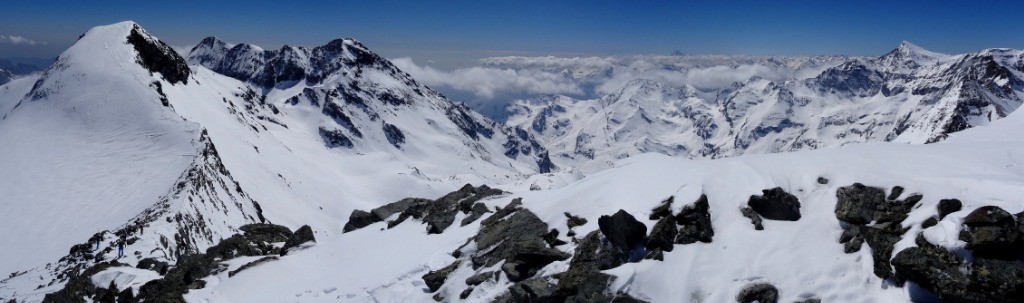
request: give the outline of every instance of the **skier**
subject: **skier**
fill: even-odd
[[[122,234],[120,239],[118,242],[118,259],[124,256],[124,250],[126,242],[126,235]]]

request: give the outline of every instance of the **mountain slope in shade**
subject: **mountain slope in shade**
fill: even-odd
[[[520,102],[508,108],[511,113],[508,124],[528,130],[548,146],[555,162],[568,166],[584,166],[585,170],[592,171],[605,167],[616,159],[645,152],[657,152],[679,156],[717,158],[752,153],[768,153],[841,146],[852,143],[889,141],[911,143],[929,143],[943,140],[950,133],[987,123],[1005,116],[1020,106],[1024,93],[1024,51],[1004,49],[988,49],[980,52],[958,55],[937,54],[905,42],[895,50],[878,58],[854,59],[828,69],[815,77],[777,82],[755,77],[710,95],[686,84],[665,83],[641,79],[631,81],[615,92],[596,100],[579,100],[558,96]]]

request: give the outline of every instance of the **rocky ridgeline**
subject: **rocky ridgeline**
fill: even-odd
[[[172,265],[153,259],[144,259],[139,261],[135,268],[156,271],[162,278],[150,281],[141,286],[138,294],[134,294],[131,288],[120,290],[113,283],[106,288],[93,285],[92,276],[104,270],[115,267],[130,266],[116,261],[98,263],[77,274],[73,274],[63,288],[56,292],[46,295],[43,302],[185,302],[183,295],[191,289],[199,289],[205,287],[203,278],[220,273],[229,268],[221,262],[244,256],[253,257],[262,257],[229,272],[229,276],[262,263],[276,260],[302,244],[316,241],[310,226],[303,226],[294,232],[283,226],[263,223],[241,226],[243,233],[234,235],[207,249],[205,253],[192,254],[184,256]]]
[[[859,183],[853,185],[839,188],[836,195],[838,199],[835,212],[837,218],[844,223],[844,231],[840,239],[846,253],[853,253],[859,251],[865,242],[870,247],[874,263],[874,272],[876,276],[885,279],[893,278],[893,274],[889,261],[892,256],[893,245],[901,239],[906,230],[900,223],[907,217],[913,206],[917,204],[924,196],[917,194],[912,195],[903,200],[896,200],[903,193],[903,188],[898,186],[893,188],[887,197],[883,188],[869,187]]]
[[[448,194],[436,200],[416,198],[409,198],[394,202],[374,209],[369,212],[355,209],[351,214],[348,221],[343,228],[343,232],[348,232],[362,228],[375,223],[384,221],[397,214],[396,218],[387,222],[388,228],[394,227],[410,218],[419,220],[427,224],[427,233],[432,234],[441,233],[453,223],[459,212],[469,215],[459,223],[463,226],[475,221],[490,211],[480,200],[505,193],[498,189],[493,189],[485,185],[476,188],[468,184],[457,191]]]

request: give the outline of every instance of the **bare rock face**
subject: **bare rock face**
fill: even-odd
[[[963,219],[963,228],[959,235],[959,239],[967,243],[966,248],[972,250],[975,256],[979,257],[1012,260],[1018,259],[1024,251],[1024,235],[1020,227],[1021,223],[1016,221],[1013,215],[996,206],[984,206],[974,210]]]
[[[621,210],[610,216],[603,216],[598,219],[599,229],[616,250],[620,259],[624,261],[637,261],[645,255],[645,252],[639,252],[639,256],[633,255],[636,250],[643,251],[647,236],[647,227],[630,214],[622,210]]]
[[[777,288],[770,284],[766,283],[759,283],[757,284],[748,285],[737,294],[736,300],[740,303],[774,303],[778,302],[778,292]]]
[[[923,197],[917,194],[912,195],[901,201],[891,200],[887,198],[897,198],[902,195],[902,187],[894,187],[887,197],[882,188],[864,186],[863,184],[856,183],[852,185],[839,188],[836,195],[838,200],[835,213],[838,220],[848,223],[844,227],[844,231],[839,240],[844,246],[844,252],[851,253],[859,251],[865,242],[870,247],[873,260],[873,270],[876,276],[885,279],[893,278],[894,274],[890,262],[893,252],[893,245],[901,239],[906,230],[901,224],[915,204]]]

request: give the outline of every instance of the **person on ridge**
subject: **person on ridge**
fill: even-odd
[[[124,250],[126,242],[126,236],[123,234],[122,234],[120,239],[118,242],[118,258],[120,258],[124,256]]]

